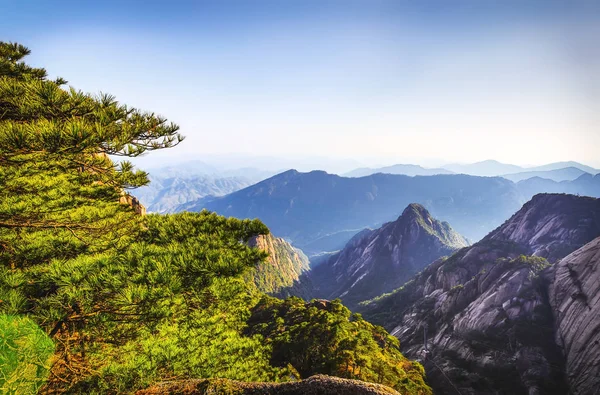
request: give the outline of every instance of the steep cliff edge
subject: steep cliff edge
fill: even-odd
[[[292,295],[302,297],[308,297],[308,289],[310,282],[308,278],[301,284],[298,283],[301,274],[309,270],[309,261],[305,254],[300,250],[294,247],[282,238],[277,238],[270,234],[269,235],[259,236],[250,240],[250,245],[266,251],[269,255],[266,262],[257,266],[245,275],[245,279],[254,283],[261,292],[276,296],[287,296]]]
[[[564,357],[554,338],[554,320],[548,294],[548,287],[553,281],[552,263],[584,245],[600,235],[600,199],[563,195],[537,195],[500,227],[471,247],[462,249],[447,259],[440,259],[393,293],[377,298],[359,309],[365,318],[376,324],[382,325],[400,339],[403,352],[411,358],[423,358],[429,381],[436,394],[456,393],[454,386],[463,394],[565,394],[569,383],[565,376]],[[423,354],[425,335],[427,339],[427,359]]]
[[[396,221],[387,223],[378,229],[362,231],[347,243],[343,250],[329,258],[326,262],[314,268],[311,277],[315,287],[314,296],[328,299],[341,298],[344,303],[351,308],[360,302],[397,288],[430,263],[442,256],[448,255],[460,248],[468,245],[467,240],[453,230],[448,223],[439,221],[432,217],[424,207],[418,204],[410,204]]]
[[[486,236],[483,240],[506,241],[517,243],[528,248],[528,254],[546,257],[550,262],[554,262],[588,242],[600,233],[600,217],[599,200],[594,198],[571,195],[545,194],[538,194],[523,206],[520,210],[501,226]]]
[[[600,237],[596,239],[563,259],[555,266],[553,283],[550,287],[550,301],[555,316],[556,340],[562,349],[566,360],[565,370],[568,384],[573,394],[594,394],[600,392]]]

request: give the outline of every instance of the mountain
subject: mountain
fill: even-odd
[[[451,174],[454,172],[444,169],[437,168],[431,169],[424,168],[418,165],[406,164],[398,164],[379,168],[359,168],[342,175],[345,177],[362,177],[377,173],[396,174],[400,174],[409,176],[426,175]]]
[[[170,213],[178,211],[178,207],[190,202],[209,196],[221,196],[239,190],[252,184],[253,180],[242,177],[227,177],[221,178],[208,175],[198,175],[186,177],[171,177],[163,178],[159,176],[151,176],[149,185],[136,189],[134,195],[139,199],[149,212],[164,213]]]
[[[375,230],[364,230],[351,239],[343,250],[329,258],[326,262],[314,268],[310,275],[314,285],[313,297],[329,299],[341,298],[345,305],[352,308],[359,302],[392,290],[403,284],[419,271],[436,259],[467,246],[468,242],[451,228],[449,224],[434,219],[424,207],[418,204],[410,204],[396,221],[390,222]]]
[[[172,213],[187,210],[189,202],[208,201],[215,197],[222,196],[241,189],[272,176],[275,172],[249,167],[233,168],[211,164],[196,159],[165,167],[149,167],[149,174],[150,184],[146,186],[136,189],[133,193],[150,212],[159,213]]]
[[[569,349],[560,349],[555,340],[555,332],[570,325],[567,321],[559,323],[566,310],[556,311],[554,303],[570,303],[567,299],[551,300],[548,295],[554,283],[553,293],[588,301],[597,300],[596,288],[573,272],[568,287],[555,279],[554,270],[569,268],[568,260],[553,266],[555,262],[600,236],[600,199],[554,194],[541,194],[535,196],[507,221],[479,242],[470,247],[461,249],[449,258],[439,259],[397,290],[368,302],[358,308],[364,317],[386,328],[399,339],[406,356],[423,358],[429,381],[435,393],[448,394],[459,392],[484,394],[521,393],[565,394],[579,385],[566,376],[565,367],[570,359],[581,369],[581,354],[569,356]],[[598,315],[599,305],[588,303],[592,315],[577,317],[582,322],[592,322],[594,330],[600,330]],[[600,269],[594,262],[580,264],[580,273],[596,277],[592,272]],[[577,330],[572,326],[571,334],[560,341],[572,342]],[[576,310],[582,311],[584,307],[576,306]],[[586,359],[585,366],[593,362]],[[594,337],[586,330],[588,338]]]
[[[578,169],[586,173],[594,175],[600,173],[600,170],[591,167],[574,161],[566,161],[562,162],[558,162],[552,163],[545,165],[528,168],[525,170],[532,171],[549,171],[558,170],[566,168],[573,167]]]
[[[493,160],[488,160],[470,164],[451,164],[443,166],[443,169],[449,170],[455,173],[482,176],[498,176],[505,175],[510,176],[512,181],[520,181],[524,178],[517,179],[517,174],[522,173],[540,172],[543,174],[533,174],[526,178],[530,178],[532,176],[539,176],[545,178],[552,178],[553,174],[557,177],[556,181],[561,181],[560,172],[556,173],[555,172],[563,169],[574,168],[581,171],[580,175],[584,173],[588,173],[594,175],[600,173],[600,170],[591,167],[574,161],[550,163],[546,165],[530,167],[524,167],[503,163]],[[574,174],[572,170],[562,175],[562,177],[565,177],[565,174]],[[563,179],[574,179],[572,178],[563,178]]]
[[[520,207],[524,203],[514,183],[502,178],[488,178],[463,175],[410,176],[383,174],[376,174],[359,178],[346,178],[319,171],[304,173],[290,170],[246,188],[206,203],[203,207],[226,216],[241,218],[260,218],[274,233],[290,241],[309,255],[320,252],[307,250],[305,246],[328,235],[333,242],[328,246],[320,246],[321,251],[334,251],[352,236],[351,232],[370,227],[374,228],[399,216],[405,206],[413,202],[419,202],[436,218],[451,223],[457,231],[470,239],[478,240]],[[330,236],[345,231],[346,240]]]
[[[266,262],[259,265],[245,275],[245,279],[254,283],[260,291],[272,295],[284,297],[292,294],[298,296],[305,296],[307,293],[306,288],[306,282],[302,283],[304,287],[301,287],[297,284],[301,274],[309,270],[309,261],[305,254],[300,250],[292,246],[283,239],[275,237],[270,234],[258,236],[250,240],[250,246],[259,248],[269,254]]]
[[[549,299],[554,313],[557,342],[564,353],[565,361],[565,373],[572,393],[579,395],[597,393],[600,385],[600,302],[600,237],[596,239],[566,257],[555,267],[554,278],[549,290]]]
[[[529,198],[536,194],[541,192],[556,193],[563,193],[581,195],[595,197],[600,197],[600,173],[594,176],[586,173],[574,180],[570,181],[564,181],[558,182],[538,177],[534,177],[517,183],[517,189],[520,191],[524,198]]]
[[[470,164],[451,164],[443,166],[444,169],[451,171],[455,173],[472,175],[477,176],[498,176],[502,174],[508,174],[521,172],[525,170],[524,168],[516,165],[502,163],[494,160],[488,160]]]
[[[502,175],[503,178],[506,178],[514,182],[518,182],[524,180],[534,177],[537,177],[551,180],[559,182],[562,181],[569,181],[574,180],[583,175],[588,173],[575,167],[566,167],[568,168],[554,169],[556,170],[532,171],[526,171],[518,173],[508,174]]]

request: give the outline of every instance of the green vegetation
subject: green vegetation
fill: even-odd
[[[423,381],[423,367],[406,359],[399,351],[399,340],[387,333],[384,328],[370,324],[358,314],[353,314],[337,300],[332,301],[314,300],[309,303],[294,297],[283,300],[268,297],[264,297],[254,309],[253,314],[249,321],[249,334],[262,334],[273,348],[271,361],[276,366],[293,366],[303,378],[319,373],[385,384],[404,393],[417,394],[426,394],[431,393]]]
[[[282,316],[294,330],[285,341],[255,317],[273,305],[296,306],[300,300],[261,299],[264,295],[241,277],[267,259],[267,253],[249,244],[256,236],[268,234],[268,229],[258,220],[228,219],[209,212],[142,216],[140,206],[123,191],[148,183],[147,173],[135,170],[129,162],[114,163],[111,157],[129,157],[175,145],[182,140],[177,127],[160,117],[121,105],[108,95],[94,96],[63,87],[64,80],[48,81],[44,70],[31,68],[20,61],[30,52],[20,45],[0,43],[0,314],[12,317],[1,322],[4,346],[16,351],[6,358],[19,363],[2,363],[4,378],[16,374],[29,382],[32,393],[41,386],[52,350],[50,373],[41,391],[55,393],[129,393],[161,380],[219,377],[252,381],[286,381],[306,373],[305,360],[293,354],[307,346],[305,335],[334,339],[320,348],[315,373],[330,373],[389,383],[419,393],[429,393],[420,365],[407,360],[399,353],[397,342],[382,329],[369,324],[334,302],[335,311],[323,313],[309,309],[300,317]]]
[[[0,394],[29,394],[36,393],[43,384],[48,374],[50,365],[49,359],[54,351],[54,345],[48,336],[32,321],[25,317],[17,317],[5,315],[0,315]]]

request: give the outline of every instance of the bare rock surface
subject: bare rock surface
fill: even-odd
[[[448,223],[435,220],[424,207],[418,204],[409,204],[397,220],[387,223],[375,230],[365,230],[352,238],[341,251],[313,269],[311,276],[315,285],[314,296],[330,299],[341,298],[344,303],[351,308],[360,302],[369,299],[382,293],[391,291],[406,282],[415,274],[436,259],[452,253],[458,249],[469,244],[467,240],[452,229]]]
[[[569,386],[574,394],[600,394],[600,237],[585,246],[569,255],[558,263],[555,268],[554,281],[550,288],[550,300],[555,316],[557,342],[562,347],[566,360],[566,375]]]
[[[575,270],[581,272],[577,276],[566,278],[564,264],[551,265],[600,236],[600,199],[557,194],[537,195],[505,223],[473,246],[461,249],[449,258],[437,260],[408,282],[390,294],[375,299],[357,309],[367,320],[383,326],[400,340],[403,353],[409,357],[421,359],[426,369],[429,383],[437,394],[565,394],[582,380],[587,384],[592,374],[597,374],[599,352],[584,354],[576,350],[599,338],[593,311],[583,312],[597,302],[600,283],[595,265],[580,263]],[[548,288],[553,288],[561,306],[559,320],[555,321]],[[556,322],[564,335],[560,347],[555,338]],[[581,256],[582,252],[578,251],[569,258]],[[426,342],[428,353],[423,353]]]

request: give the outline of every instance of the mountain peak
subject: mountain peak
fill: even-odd
[[[430,214],[426,208],[420,204],[416,203],[410,203],[404,210],[399,218],[416,215],[416,216],[424,218],[431,218]]]
[[[487,236],[483,240],[490,240],[512,242],[527,246],[531,249],[531,254],[545,257],[551,262],[563,256],[565,250],[573,251],[593,239],[594,235],[600,234],[600,199],[573,195],[540,193],[536,195],[506,222]]]
[[[354,238],[338,253],[334,255],[327,261],[315,268],[313,276],[317,291],[315,296],[329,299],[340,298],[351,307],[362,301],[392,290],[404,284],[413,275],[435,260],[469,244],[467,240],[457,233],[446,223],[433,218],[423,205],[411,203],[404,210],[402,214],[397,220],[386,223],[378,229],[362,233],[361,237]]]

